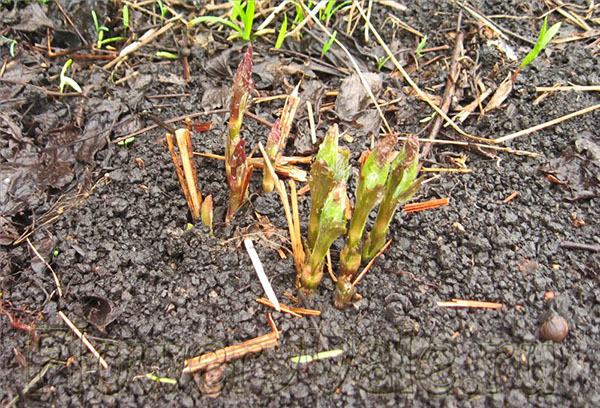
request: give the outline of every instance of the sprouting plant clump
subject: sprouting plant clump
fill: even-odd
[[[328,132],[320,148],[312,166],[309,181],[312,202],[308,225],[308,238],[306,243],[308,256],[299,278],[299,286],[309,293],[314,291],[322,279],[324,260],[329,249],[335,240],[345,232],[346,185],[349,174],[348,158],[349,150],[338,147],[338,125],[333,125]]]
[[[383,248],[391,221],[398,207],[409,200],[418,190],[422,180],[417,178],[419,145],[416,137],[409,137],[400,152],[393,151],[397,138],[394,134],[381,139],[372,151],[363,154],[357,185],[355,206],[346,237],[345,244],[340,254],[339,276],[336,284],[335,299],[336,307],[343,308],[350,304],[354,295],[356,282],[354,278],[362,263],[371,259]],[[336,124],[329,131],[321,146],[312,166],[309,181],[311,192],[311,211],[309,215],[307,245],[309,256],[299,278],[299,285],[306,292],[310,293],[317,287],[323,277],[323,263],[328,250],[336,239],[346,232],[344,215],[346,208],[346,185],[349,172],[348,159],[348,150],[338,147],[338,130]],[[379,205],[373,228],[363,238],[369,214]]]
[[[227,179],[230,191],[230,197],[228,210],[226,220],[230,221],[235,213],[243,203],[247,197],[248,184],[253,168],[249,166],[246,159],[245,140],[240,135],[244,112],[248,103],[249,97],[254,87],[254,83],[252,79],[252,69],[253,65],[252,58],[253,53],[252,45],[249,45],[239,65],[233,80],[230,109],[231,113],[229,124],[228,134],[225,145],[225,164]]]

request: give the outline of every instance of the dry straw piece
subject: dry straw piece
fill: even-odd
[[[193,159],[193,151],[190,133],[188,129],[183,128],[175,131],[175,136],[179,152],[179,157],[176,152],[173,141],[173,136],[167,132],[166,136],[166,140],[172,159],[174,163],[176,172],[193,219],[197,221],[200,217],[202,208],[202,197],[197,185],[197,176],[195,166]]]

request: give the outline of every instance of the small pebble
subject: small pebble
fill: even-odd
[[[551,340],[557,343],[562,342],[566,337],[568,333],[569,329],[568,323],[564,317],[555,314],[542,324],[540,328],[540,337],[545,340]]]

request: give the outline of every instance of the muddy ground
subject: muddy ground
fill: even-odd
[[[113,56],[105,51],[71,50],[96,40],[88,2],[60,2],[75,25],[70,25],[55,4],[2,4],[0,30],[5,37],[16,40],[13,57],[7,40],[0,49],[5,64],[0,84],[0,222],[0,260],[3,315],[0,319],[0,402],[20,406],[227,406],[254,404],[273,406],[600,406],[599,381],[600,259],[598,226],[600,193],[600,112],[593,111],[502,145],[540,155],[536,157],[443,144],[434,145],[425,167],[450,167],[463,154],[471,173],[434,173],[413,201],[450,197],[450,206],[394,217],[391,246],[359,286],[363,300],[343,312],[333,307],[333,282],[327,277],[307,306],[323,311],[320,317],[299,319],[272,312],[282,334],[279,346],[227,365],[219,398],[209,399],[193,376],[181,373],[184,359],[268,333],[265,308],[254,301],[264,294],[239,237],[250,232],[280,301],[293,304],[283,293],[296,293],[292,258],[282,259],[276,248],[289,246],[287,228],[278,195],[261,193],[259,171],[252,176],[250,203],[228,227],[223,221],[228,199],[223,163],[198,157],[198,175],[203,194],[214,195],[214,237],[199,223],[188,230],[189,214],[159,127],[139,135],[126,147],[112,142],[154,123],[149,115],[165,120],[183,115],[227,108],[230,83],[244,44],[227,40],[225,32],[190,29],[186,47],[181,24],[137,52],[113,72],[101,69]],[[475,98],[472,84],[476,77],[493,91],[518,64],[507,55],[513,50],[520,61],[531,46],[520,37],[535,41],[550,1],[475,1],[473,5],[509,33],[506,43],[453,2],[407,1],[403,10],[373,2],[372,20],[421,88],[441,97],[452,58],[458,21],[465,36],[462,78],[455,99],[463,107]],[[582,16],[593,31],[581,39],[552,45],[518,76],[513,90],[499,108],[480,116],[477,109],[462,125],[466,132],[488,138],[500,137],[600,103],[597,92],[555,92],[538,101],[537,86],[600,84],[598,35],[600,11],[579,0],[580,7],[564,9]],[[320,59],[322,33],[316,26],[304,30],[301,43],[288,39],[280,51],[273,50],[274,34],[254,40],[256,97],[285,94],[304,77],[301,90],[319,112],[316,134],[321,138],[332,123],[340,123],[354,164],[379,126],[371,108],[352,115],[324,91],[338,91],[350,73],[348,59],[336,45]],[[351,38],[340,35],[364,71],[381,74],[380,100],[399,100],[385,109],[394,131],[428,136],[433,109],[401,88],[407,85],[389,62],[378,71],[377,57],[385,55],[372,38],[365,44],[362,22]],[[215,123],[209,131],[192,134],[195,151],[222,154],[228,114],[212,113],[193,119]],[[57,94],[60,72],[68,56],[48,57],[46,34],[51,32],[53,52],[68,50],[75,61],[67,74],[84,87],[85,96]],[[286,155],[312,154],[306,110],[301,108]],[[541,340],[538,327],[553,313],[565,317],[571,329],[562,343]],[[57,315],[62,310],[88,337],[111,367],[105,371]],[[436,303],[457,298],[503,303],[502,310],[440,308]],[[120,11],[111,3],[93,5],[112,36],[120,34]],[[418,37],[387,20],[390,12],[428,37],[425,48],[447,46],[415,56]],[[268,127],[246,117],[243,133],[251,147],[266,139]],[[182,61],[155,57],[155,51],[189,49],[190,81],[185,83]],[[305,364],[293,364],[290,357],[343,348],[342,356]],[[276,119],[281,100],[252,105],[250,111],[272,123]],[[557,12],[551,12],[548,24],[563,21],[559,39],[585,32]],[[161,20],[133,10],[132,27],[139,36]],[[110,301],[112,309],[103,321],[92,313],[98,299]],[[33,254],[32,245],[51,264],[64,294],[59,298],[51,271]],[[35,327],[39,341],[9,322],[9,316]],[[335,16],[329,25],[345,33],[347,8]],[[443,127],[437,139],[462,141],[450,127]],[[308,195],[300,197],[300,211],[305,224],[310,205]],[[201,8],[175,6],[187,17]],[[340,239],[331,251],[335,263],[342,245]],[[27,231],[30,242],[12,243]],[[146,374],[174,381],[163,382]]]

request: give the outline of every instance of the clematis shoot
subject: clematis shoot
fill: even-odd
[[[341,180],[347,180],[349,173],[348,161],[349,151],[338,147],[339,132],[337,124],[334,124],[328,131],[319,149],[311,168],[309,179],[309,183],[311,195],[311,208],[308,225],[308,247],[313,249],[319,230],[319,221],[322,207],[330,191],[332,191],[334,185]]]
[[[381,201],[384,195],[386,182],[389,172],[392,150],[398,138],[394,135],[389,135],[380,140],[374,149],[368,153],[362,162],[357,185],[355,206],[345,244],[340,254],[340,268],[338,280],[336,284],[336,295],[335,300],[336,306],[342,308],[349,303],[354,293],[352,281],[361,264],[362,260],[360,249],[360,244],[368,217],[371,212]]]
[[[346,209],[346,184],[349,173],[348,159],[349,153],[347,149],[339,148],[338,143],[339,134],[337,125],[333,125],[329,130],[312,165],[309,181],[311,192],[311,210],[309,218],[307,250],[308,256],[300,273],[298,281],[301,288],[308,293],[314,291],[322,279],[323,273],[323,266],[326,255],[333,242],[346,231],[344,214]]]
[[[229,124],[229,130],[225,150],[225,166],[230,193],[229,206],[226,218],[226,222],[230,222],[236,212],[243,203],[247,197],[247,190],[249,181],[253,168],[249,166],[246,159],[245,144],[245,140],[241,138],[240,133],[243,120],[244,112],[248,102],[249,96],[254,87],[252,76],[252,45],[249,45],[239,65],[233,80],[230,110],[231,114]]]
[[[385,188],[385,194],[377,214],[373,228],[367,236],[363,249],[362,259],[367,260],[371,259],[384,245],[391,221],[397,208],[411,199],[419,189],[421,185],[422,178],[417,178],[419,164],[418,163],[419,142],[415,136],[410,136],[406,141],[403,148],[391,165],[391,170]]]

